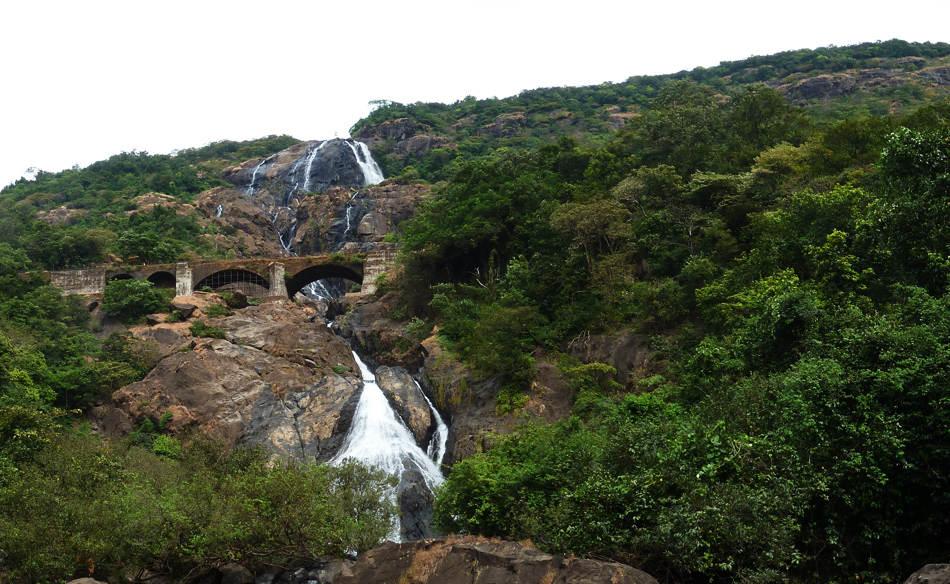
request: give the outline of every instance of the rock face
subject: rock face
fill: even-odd
[[[350,299],[345,298],[335,299],[331,304],[330,316],[345,315],[335,319],[333,326],[334,331],[363,348],[367,358],[373,365],[383,365],[393,367],[402,367],[408,370],[418,370],[424,363],[424,350],[420,344],[405,333],[405,323],[389,319],[388,314],[395,308],[393,296],[388,295],[375,302],[355,306]]]
[[[235,184],[236,188],[218,187],[196,196],[196,206],[208,221],[218,225],[218,234],[210,236],[214,248],[232,251],[238,257],[278,257],[292,254],[308,255],[338,250],[346,241],[358,241],[364,244],[377,243],[404,221],[413,216],[416,203],[428,194],[430,189],[427,185],[403,185],[390,183],[367,186],[364,171],[371,171],[371,159],[359,160],[368,153],[357,143],[337,139],[324,142],[308,142],[296,145],[266,159],[254,159],[223,171],[221,178]],[[380,173],[372,180],[382,180]]]
[[[258,206],[244,193],[237,189],[225,187],[217,187],[197,195],[195,201],[199,211],[206,216],[208,221],[217,224],[219,233],[214,236],[208,236],[216,249],[230,250],[238,257],[280,257],[289,254],[280,244],[277,231],[270,217],[264,209]]]
[[[628,390],[634,390],[637,381],[659,372],[662,367],[652,362],[652,352],[648,349],[645,335],[633,333],[624,333],[616,335],[584,335],[573,340],[565,348],[565,352],[584,363],[603,363],[615,368],[617,372],[617,380]]]
[[[238,166],[225,169],[220,176],[224,180],[235,185],[240,189],[259,198],[266,204],[286,205],[294,196],[302,196],[308,192],[325,192],[333,187],[358,188],[365,186],[364,174],[360,165],[359,154],[352,140],[334,139],[333,140],[302,142],[264,159],[251,159]]]
[[[905,582],[905,584],[950,584],[950,564],[928,564],[910,576]]]
[[[248,443],[263,445],[279,457],[301,461],[328,460],[335,454],[351,422],[361,387],[358,370],[350,350],[320,322],[312,322],[317,313],[289,303],[249,307],[230,317],[208,320],[209,325],[225,331],[225,339],[191,338],[186,324],[162,325],[138,332],[141,336],[173,346],[145,379],[114,392],[110,406],[97,409],[93,419],[106,436],[125,436],[147,417],[154,423],[167,412],[172,412],[171,430],[191,429],[222,438],[230,445]],[[157,332],[168,327],[170,332]]]
[[[402,544],[386,543],[364,554],[352,565],[344,569],[334,580],[334,584],[580,584],[657,584],[656,580],[650,575],[627,565],[592,560],[567,558],[546,554],[515,543],[475,537],[419,540]]]
[[[472,372],[443,349],[434,335],[421,343],[425,355],[420,382],[444,418],[451,420],[444,464],[451,465],[473,454],[488,450],[497,438],[511,433],[517,426],[529,420],[552,422],[569,416],[573,402],[573,393],[566,385],[554,365],[539,360],[535,370],[535,379],[526,393],[527,401],[522,409],[503,414],[499,413],[497,400],[502,380],[495,378],[485,378]]]
[[[393,409],[410,430],[418,446],[425,451],[437,423],[431,414],[430,407],[419,387],[405,368],[380,366],[375,373],[377,383],[382,390]]]
[[[356,137],[372,148],[382,141],[387,141],[393,144],[395,152],[402,156],[409,154],[419,155],[434,149],[449,146],[449,138],[432,134],[432,128],[424,124],[418,123],[407,118],[401,118],[391,121],[387,121],[377,126],[364,126]]]

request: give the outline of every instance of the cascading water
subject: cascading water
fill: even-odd
[[[308,157],[305,172],[303,191],[308,192],[313,161],[319,152],[323,150],[328,141],[324,141],[311,151],[310,155]]]
[[[385,178],[380,168],[373,158],[368,147],[365,143],[348,140],[346,142],[353,152],[364,176],[364,184],[361,186],[367,186],[381,183]]]
[[[245,194],[252,195],[254,194],[254,187],[256,179],[257,174],[260,169],[270,158],[265,158],[260,161],[255,167],[252,173],[251,179],[250,183],[245,192]]]
[[[340,451],[330,464],[339,464],[348,459],[353,459],[378,468],[398,478],[414,471],[420,473],[430,492],[443,483],[444,477],[439,467],[445,452],[445,442],[448,430],[438,412],[429,404],[437,422],[437,429],[431,440],[428,455],[417,445],[410,431],[393,410],[369,368],[354,350],[353,355],[360,369],[364,385],[351,426]],[[401,539],[397,524],[388,538],[397,541]],[[395,489],[388,494],[396,502],[399,494]],[[437,440],[439,445],[432,449]]]
[[[221,217],[223,213],[223,206],[219,204],[216,208],[215,215],[213,216],[217,217]]]
[[[338,463],[348,458],[353,458],[376,466],[391,474],[399,476],[407,464],[421,472],[430,489],[440,485],[444,478],[438,466],[441,460],[435,461],[419,448],[409,430],[393,410],[368,367],[354,351],[353,355],[360,369],[364,385],[352,424],[342,448],[332,462]]]
[[[438,411],[434,406],[417,381],[413,379],[415,385],[425,399],[436,421],[436,430],[431,439],[427,451],[427,455],[438,464],[441,464],[447,448],[448,434],[448,428]]]

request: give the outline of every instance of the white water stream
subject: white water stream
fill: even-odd
[[[362,171],[364,176],[364,182],[363,186],[375,185],[381,183],[385,178],[380,168],[373,158],[366,143],[350,140],[346,140],[347,145],[351,148]]]
[[[349,457],[377,467],[392,475],[399,477],[407,466],[412,467],[421,472],[429,488],[433,489],[441,484],[444,478],[438,465],[445,453],[444,442],[448,430],[437,411],[429,405],[439,425],[435,434],[442,443],[437,449],[435,460],[425,453],[416,443],[410,431],[393,410],[369,368],[354,351],[353,355],[360,369],[364,385],[350,429],[339,452],[331,463],[339,463]]]
[[[368,366],[361,359],[354,350],[353,355],[362,375],[363,387],[351,425],[340,451],[329,464],[339,464],[348,459],[353,459],[382,470],[400,480],[406,470],[416,470],[420,472],[429,490],[433,491],[445,481],[440,466],[445,451],[448,429],[438,412],[422,392],[437,423],[437,428],[431,439],[427,454],[417,445],[409,429],[393,409]],[[387,539],[398,542],[402,541],[400,522],[397,518],[393,524]],[[398,507],[400,492],[395,488],[388,492],[388,496]],[[415,383],[421,393],[421,388]]]

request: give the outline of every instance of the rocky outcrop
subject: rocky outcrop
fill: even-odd
[[[436,422],[432,414],[428,403],[420,388],[406,370],[401,367],[392,367],[380,366],[375,373],[376,381],[393,409],[409,429],[418,446],[425,450],[436,426]]]
[[[238,257],[277,257],[289,255],[279,237],[298,255],[310,255],[338,250],[346,239],[369,243],[379,242],[392,230],[414,215],[416,205],[431,192],[429,185],[386,183],[360,189],[336,187],[326,191],[292,198],[289,211],[273,206],[262,206],[262,198],[234,188],[218,187],[196,196],[196,205],[207,221],[217,225],[217,235],[208,235],[214,248],[231,251]]]
[[[568,417],[573,403],[573,394],[561,378],[555,366],[540,359],[536,367],[535,378],[525,396],[527,400],[520,409],[501,414],[498,409],[498,396],[502,381],[497,378],[487,378],[472,372],[452,355],[443,349],[434,335],[421,343],[425,357],[420,381],[442,415],[451,420],[444,463],[449,466],[473,454],[488,450],[499,437],[509,434],[519,425],[531,420],[550,422]]]
[[[334,584],[592,584],[657,584],[656,580],[644,572],[623,564],[551,555],[515,543],[470,536],[423,540],[400,544],[387,543],[365,553],[352,565],[344,569],[335,580]]]
[[[602,363],[610,366],[617,370],[616,381],[629,390],[633,390],[637,381],[661,371],[661,365],[653,362],[653,354],[647,346],[646,335],[628,332],[614,335],[593,335],[587,334],[579,336],[566,345],[565,352],[585,364]]]
[[[928,564],[910,576],[905,582],[905,584],[950,584],[950,564]]]
[[[357,135],[357,139],[364,142],[371,148],[375,148],[378,143],[385,141],[390,143],[394,152],[399,156],[403,157],[408,154],[421,155],[433,149],[441,148],[451,145],[448,137],[433,134],[431,127],[407,118],[400,118],[392,121],[386,121],[381,124],[364,126]]]
[[[395,296],[387,295],[376,302],[360,304],[355,299],[347,298],[335,299],[331,304],[330,316],[336,316],[333,325],[333,330],[361,349],[361,353],[371,364],[393,367],[402,367],[411,371],[417,370],[423,365],[424,351],[420,343],[405,333],[406,323],[391,319],[388,315],[395,310]]]
[[[860,91],[871,91],[878,88],[896,87],[901,85],[914,84],[926,87],[950,85],[950,66],[935,63],[935,66],[927,67],[927,61],[917,56],[896,60],[903,67],[856,69],[810,77],[800,74],[785,82],[777,80],[771,83],[777,90],[785,94],[788,100],[795,105],[801,105],[814,100],[825,100],[832,99]],[[912,65],[909,71],[905,66]]]
[[[260,207],[252,202],[241,190],[225,187],[217,187],[197,195],[195,202],[198,209],[209,221],[217,226],[217,235],[206,235],[215,249],[231,251],[236,257],[279,257],[290,254],[280,245],[277,231],[269,215]]]
[[[106,436],[125,436],[147,417],[155,423],[168,412],[172,414],[170,429],[175,432],[190,429],[221,438],[229,445],[248,443],[263,445],[279,457],[301,461],[328,460],[336,453],[352,419],[361,386],[358,370],[349,348],[316,319],[316,312],[288,303],[245,308],[233,316],[210,320],[208,324],[225,332],[225,339],[195,338],[188,333],[187,324],[161,325],[136,333],[173,348],[143,380],[114,392],[110,404],[94,410],[93,421]]]
[[[498,116],[494,119],[492,124],[485,125],[479,130],[479,134],[487,135],[497,139],[511,137],[517,135],[527,127],[527,121],[523,113],[519,112],[518,113],[504,114]]]
[[[402,473],[397,490],[399,494],[400,522],[400,531],[403,541],[412,541],[434,537],[433,526],[432,509],[435,497],[426,484],[422,473],[415,469],[408,469]]]

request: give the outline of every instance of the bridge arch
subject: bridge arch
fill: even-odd
[[[155,288],[164,289],[176,287],[176,275],[167,271],[157,271],[147,277],[147,280],[153,284]]]
[[[292,298],[306,286],[313,282],[325,279],[336,278],[340,278],[355,282],[362,285],[362,274],[344,265],[328,263],[306,267],[295,274],[286,281],[286,286],[289,298]]]
[[[241,289],[249,297],[265,297],[269,295],[270,284],[267,279],[251,271],[239,269],[228,269],[215,272],[202,279],[194,286],[194,290],[201,290],[206,287],[216,291]]]

